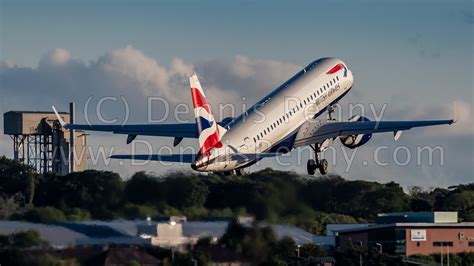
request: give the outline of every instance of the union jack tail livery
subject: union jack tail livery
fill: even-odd
[[[218,125],[213,115],[212,114],[210,105],[208,104],[196,73],[190,77],[190,84],[192,99],[195,115],[196,122],[198,127],[199,140],[200,154],[209,154],[210,150],[214,148],[222,148],[222,143],[220,142],[221,136],[227,131],[222,127]]]

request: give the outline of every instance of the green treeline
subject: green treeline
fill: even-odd
[[[373,221],[378,213],[386,212],[443,210],[458,211],[462,221],[474,221],[474,183],[463,185],[448,189],[437,188],[427,191],[417,187],[411,188],[407,194],[399,184],[392,182],[383,184],[376,182],[343,180],[340,176],[314,177],[302,176],[294,173],[267,169],[242,176],[201,175],[190,173],[174,173],[156,176],[143,172],[138,172],[125,182],[117,173],[91,170],[69,174],[65,176],[48,175],[38,175],[31,168],[0,156],[0,219],[19,219],[37,222],[48,222],[74,220],[127,218],[131,219],[173,215],[184,215],[191,219],[197,219],[209,217],[235,217],[239,215],[253,215],[259,220],[273,222],[293,224],[316,234],[324,233],[326,223],[352,223]]]

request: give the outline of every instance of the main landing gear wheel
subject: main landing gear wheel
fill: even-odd
[[[328,163],[326,159],[323,159],[319,161],[319,163],[318,167],[321,174],[322,175],[326,175],[328,172]]]
[[[323,159],[319,160],[318,157],[318,153],[319,149],[315,144],[314,147],[311,144],[310,146],[313,150],[315,155],[315,159],[312,159],[308,160],[307,165],[307,171],[309,175],[313,175],[315,174],[315,170],[318,169],[321,174],[322,175],[326,175],[328,172],[328,163],[326,159]]]
[[[315,171],[318,167],[315,161],[316,160],[311,159],[309,161],[308,159],[307,166],[307,171],[309,175],[314,175],[315,173]]]

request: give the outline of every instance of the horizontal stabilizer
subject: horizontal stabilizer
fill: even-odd
[[[187,163],[191,163],[195,160],[197,155],[193,154],[162,154],[164,155],[156,154],[139,154],[135,155],[113,155],[109,158],[116,159],[136,160],[155,161],[174,162]]]

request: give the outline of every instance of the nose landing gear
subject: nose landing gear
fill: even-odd
[[[309,175],[313,175],[315,174],[315,170],[318,169],[321,174],[322,175],[326,175],[328,172],[328,164],[327,160],[323,159],[319,160],[318,158],[318,154],[319,150],[316,145],[310,145],[310,146],[313,150],[315,155],[315,159],[312,159],[308,160],[307,165],[307,171]]]

